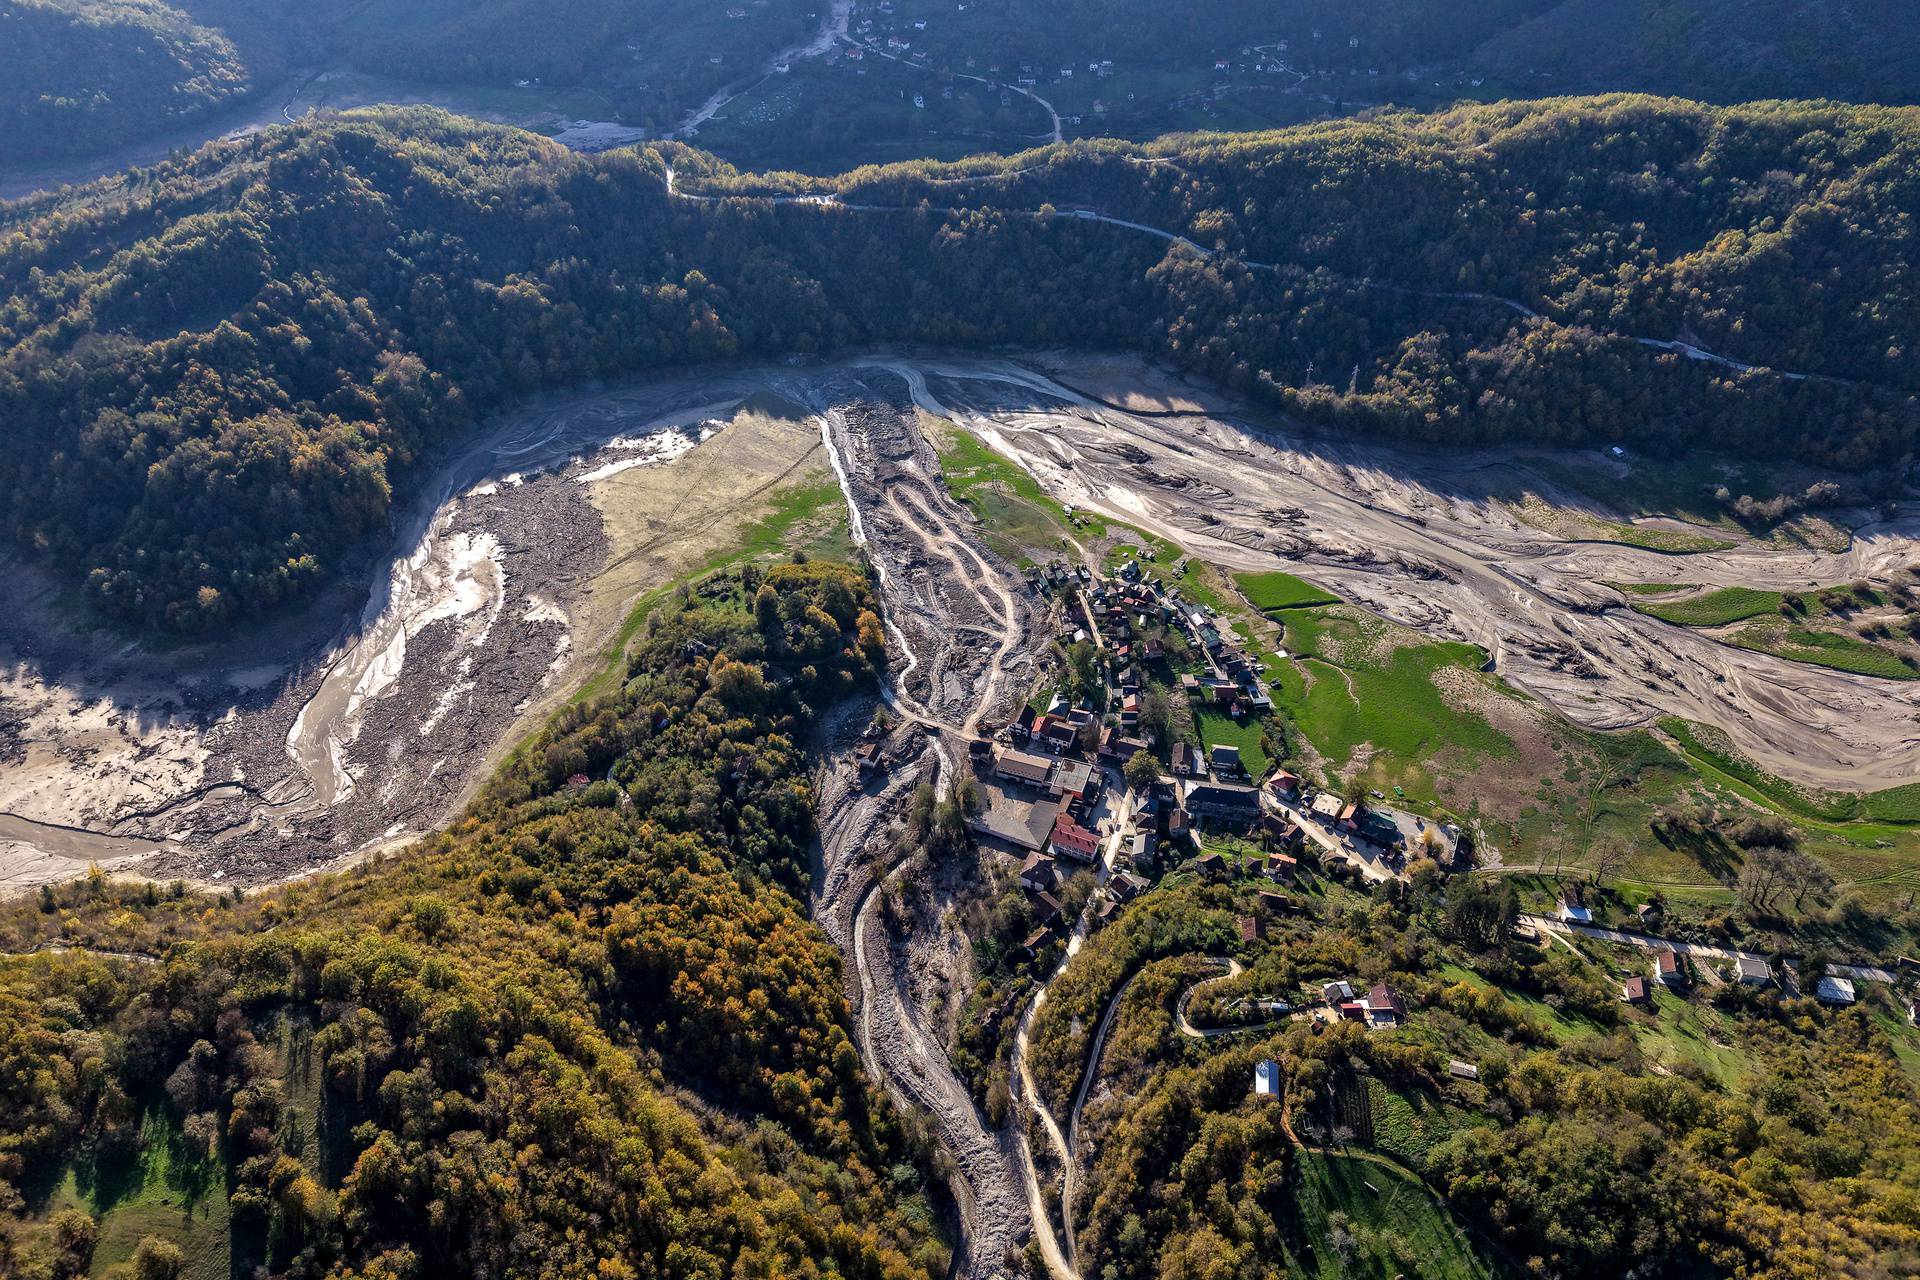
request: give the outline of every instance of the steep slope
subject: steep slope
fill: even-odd
[[[254,87],[254,70],[224,32],[161,0],[5,0],[0,3],[0,153],[0,165],[93,150],[206,112]]]
[[[0,1271],[22,1277],[77,1275],[131,1251],[121,1220],[228,1267],[196,1263],[195,1274],[397,1277],[443,1275],[857,1275],[896,1280],[945,1274],[945,1252],[929,1234],[917,1152],[859,1068],[834,948],[807,920],[802,896],[813,804],[799,743],[822,709],[871,681],[884,652],[865,579],[842,565],[777,565],[754,583],[727,577],[683,608],[664,605],[617,693],[568,713],[530,740],[455,828],[400,858],[242,902],[93,882],[1,908],[11,937],[117,930],[125,957],[82,952],[0,960]],[[172,1168],[175,1212],[138,1211],[134,1189],[156,1165]]]
[[[1098,144],[952,168],[906,165],[821,183],[736,176],[684,148],[584,158],[531,135],[420,111],[356,114],[223,145],[41,216],[23,208],[0,248],[0,407],[10,431],[0,455],[0,517],[15,543],[50,555],[109,612],[187,631],[216,625],[309,591],[379,528],[422,452],[510,396],[637,368],[889,342],[1133,347],[1208,374],[1304,418],[1433,442],[1629,442],[1654,452],[1746,447],[1899,477],[1916,435],[1912,268],[1920,122],[1912,111],[1785,105],[1722,109],[1645,98],[1490,107],[1166,144],[1145,152]]]

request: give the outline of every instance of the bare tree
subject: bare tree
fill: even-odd
[[[1632,855],[1632,847],[1627,841],[1616,835],[1603,835],[1593,842],[1589,850],[1589,867],[1593,883],[1597,886],[1613,879],[1623,870]]]

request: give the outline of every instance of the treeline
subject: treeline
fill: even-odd
[[[98,936],[161,956],[147,966],[80,953],[0,963],[0,1274],[26,1279],[85,1274],[98,1224],[73,1210],[48,1216],[48,1193],[72,1167],[83,1186],[118,1185],[165,1140],[176,1169],[201,1159],[229,1186],[234,1274],[396,1280],[443,1275],[938,1277],[948,1264],[917,1198],[929,1148],[903,1128],[859,1069],[835,951],[808,921],[800,892],[813,825],[800,742],[823,706],[871,680],[885,650],[865,579],[841,565],[786,565],[661,606],[618,694],[574,708],[530,741],[449,833],[398,859],[234,903],[93,881],[6,906],[0,928],[13,937]]]
[[[121,618],[190,631],[218,625],[306,591],[384,523],[419,454],[511,396],[641,368],[890,342],[1138,348],[1317,423],[1446,445],[1627,443],[1657,454],[1710,445],[1854,468],[1897,486],[1920,428],[1910,219],[1920,173],[1920,119],[1914,112],[1810,105],[1718,109],[1641,99],[1603,99],[1345,123],[1240,139],[1196,138],[1137,155],[1115,145],[1074,146],[1005,161],[860,171],[841,180],[742,177],[683,147],[583,158],[530,135],[419,111],[352,115],[212,147],[78,204],[22,210],[0,240],[1,519],[10,538],[84,579],[90,599]],[[668,161],[683,186],[711,192],[836,189],[874,210],[669,198],[663,186]],[[1687,338],[1816,378],[1742,371],[1641,344],[1635,337]],[[1216,256],[1063,212],[1079,204],[1186,233]]]

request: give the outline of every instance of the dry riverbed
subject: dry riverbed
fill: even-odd
[[[443,466],[399,525],[393,555],[374,568],[359,604],[343,589],[296,618],[234,643],[146,649],[117,634],[76,628],[49,588],[29,573],[11,578],[0,644],[0,892],[73,877],[94,862],[107,869],[214,884],[257,884],[307,874],[431,830],[452,813],[501,753],[601,664],[633,601],[733,545],[792,488],[825,478],[818,430],[798,408],[770,394],[765,371],[644,382],[535,403],[501,419]]]

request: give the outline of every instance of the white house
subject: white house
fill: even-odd
[[[1280,1066],[1275,1060],[1263,1060],[1256,1064],[1254,1078],[1254,1091],[1257,1096],[1279,1098],[1281,1077]]]

